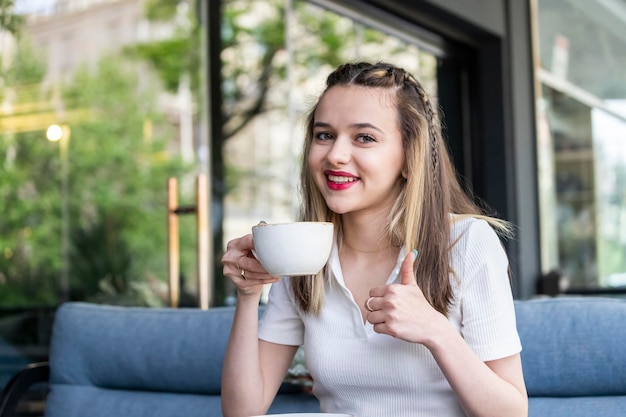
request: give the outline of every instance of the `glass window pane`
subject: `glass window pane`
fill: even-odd
[[[540,52],[541,66],[553,74],[565,79],[595,96],[602,99],[626,97],[626,56],[624,52],[626,47],[626,0],[538,0],[538,7]]]
[[[168,305],[167,270],[166,183],[172,177],[180,180],[179,195],[180,205],[194,204],[194,173],[198,167],[194,133],[202,107],[198,97],[197,25],[195,9],[167,1],[150,2],[150,9],[143,0],[15,0],[15,10],[2,8],[2,12],[23,16],[24,24],[11,33],[3,16],[0,34],[0,193],[3,203],[0,230],[0,351],[10,353],[10,358],[1,357],[0,389],[14,371],[26,362],[45,360],[54,308],[62,301],[75,300],[130,305],[159,306]],[[190,293],[187,305],[196,305],[195,221],[189,216],[180,219],[181,274]]]
[[[626,286],[626,119],[620,119],[599,109],[593,109],[591,117],[595,151],[594,155],[595,163],[595,177],[597,178],[596,201],[598,232],[597,238],[598,246],[598,273],[600,286],[614,287],[619,286]],[[610,106],[626,113],[626,100],[617,100],[609,102]]]
[[[546,110],[550,124],[550,134],[552,142],[554,159],[554,184],[556,219],[558,227],[558,264],[571,280],[571,285],[578,287],[592,286],[596,282],[597,266],[595,199],[596,181],[594,167],[594,155],[591,118],[591,109],[568,96],[548,88],[544,88],[544,98],[546,102]]]
[[[626,2],[622,0],[574,0],[568,1],[538,0],[538,21],[540,65],[536,72],[543,86],[538,105],[538,156],[542,238],[542,261],[544,271],[561,270],[569,280],[569,291],[626,286],[626,243],[623,221],[626,205],[624,194],[626,142],[626,74],[623,70],[626,64]]]

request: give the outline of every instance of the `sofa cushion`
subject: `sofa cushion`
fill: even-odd
[[[529,400],[529,417],[615,417],[623,415],[626,405],[626,396],[598,396],[594,397],[531,397]]]
[[[206,311],[195,309],[160,309],[136,307],[121,307],[82,303],[67,303],[59,307],[54,325],[50,354],[50,387],[45,417],[107,417],[118,416],[147,417],[222,417],[220,390],[223,358],[233,319],[234,307],[215,307]],[[319,412],[319,402],[314,396],[303,392],[300,386],[284,384],[269,410],[270,413]]]
[[[626,301],[611,298],[567,296],[563,297],[516,301],[517,324],[522,344],[522,362],[527,389],[530,396],[561,397],[626,395],[626,356],[624,342],[626,338]],[[545,412],[544,416],[568,415]],[[562,405],[571,404],[574,408],[576,403],[563,401]],[[603,399],[598,399],[598,404],[604,404]],[[600,416],[596,413],[587,415]]]
[[[158,392],[115,390],[90,386],[82,386],[55,384],[47,401],[46,412],[46,417],[111,417],[115,416],[144,417],[222,417],[221,406],[221,397],[217,395],[208,395]],[[313,395],[302,393],[278,395],[267,413],[276,414],[292,412],[319,412],[319,403]]]
[[[93,386],[85,386],[54,384],[46,405],[46,417],[111,417],[115,416],[144,417],[203,416],[221,416],[221,396],[191,394],[121,390],[101,388]]]
[[[232,322],[232,308],[218,307],[205,311],[197,309],[157,309],[95,305],[84,303],[67,303],[58,308],[50,351],[50,384],[91,385],[109,389],[144,390],[189,393],[220,394],[221,374],[224,353]]]

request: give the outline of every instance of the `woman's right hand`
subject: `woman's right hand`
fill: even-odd
[[[252,250],[254,246],[252,234],[248,234],[238,238],[234,239],[228,242],[226,250],[221,259],[224,275],[230,278],[236,287],[239,296],[251,296],[260,295],[264,285],[279,281],[280,277],[270,275],[253,255]]]

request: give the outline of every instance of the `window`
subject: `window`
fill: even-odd
[[[574,291],[609,290],[626,286],[626,79],[623,69],[626,64],[626,4],[623,0],[579,1],[537,0],[537,21],[539,62],[536,72],[542,86],[538,104],[538,153],[541,224],[542,267],[544,271],[558,270],[566,277],[562,290]]]

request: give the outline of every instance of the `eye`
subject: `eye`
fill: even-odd
[[[372,136],[368,134],[362,134],[358,136],[357,135],[356,141],[360,143],[371,143],[376,142],[376,139]]]
[[[314,136],[315,138],[322,141],[326,141],[334,139],[334,137],[331,133],[325,132],[318,132],[314,134]]]

